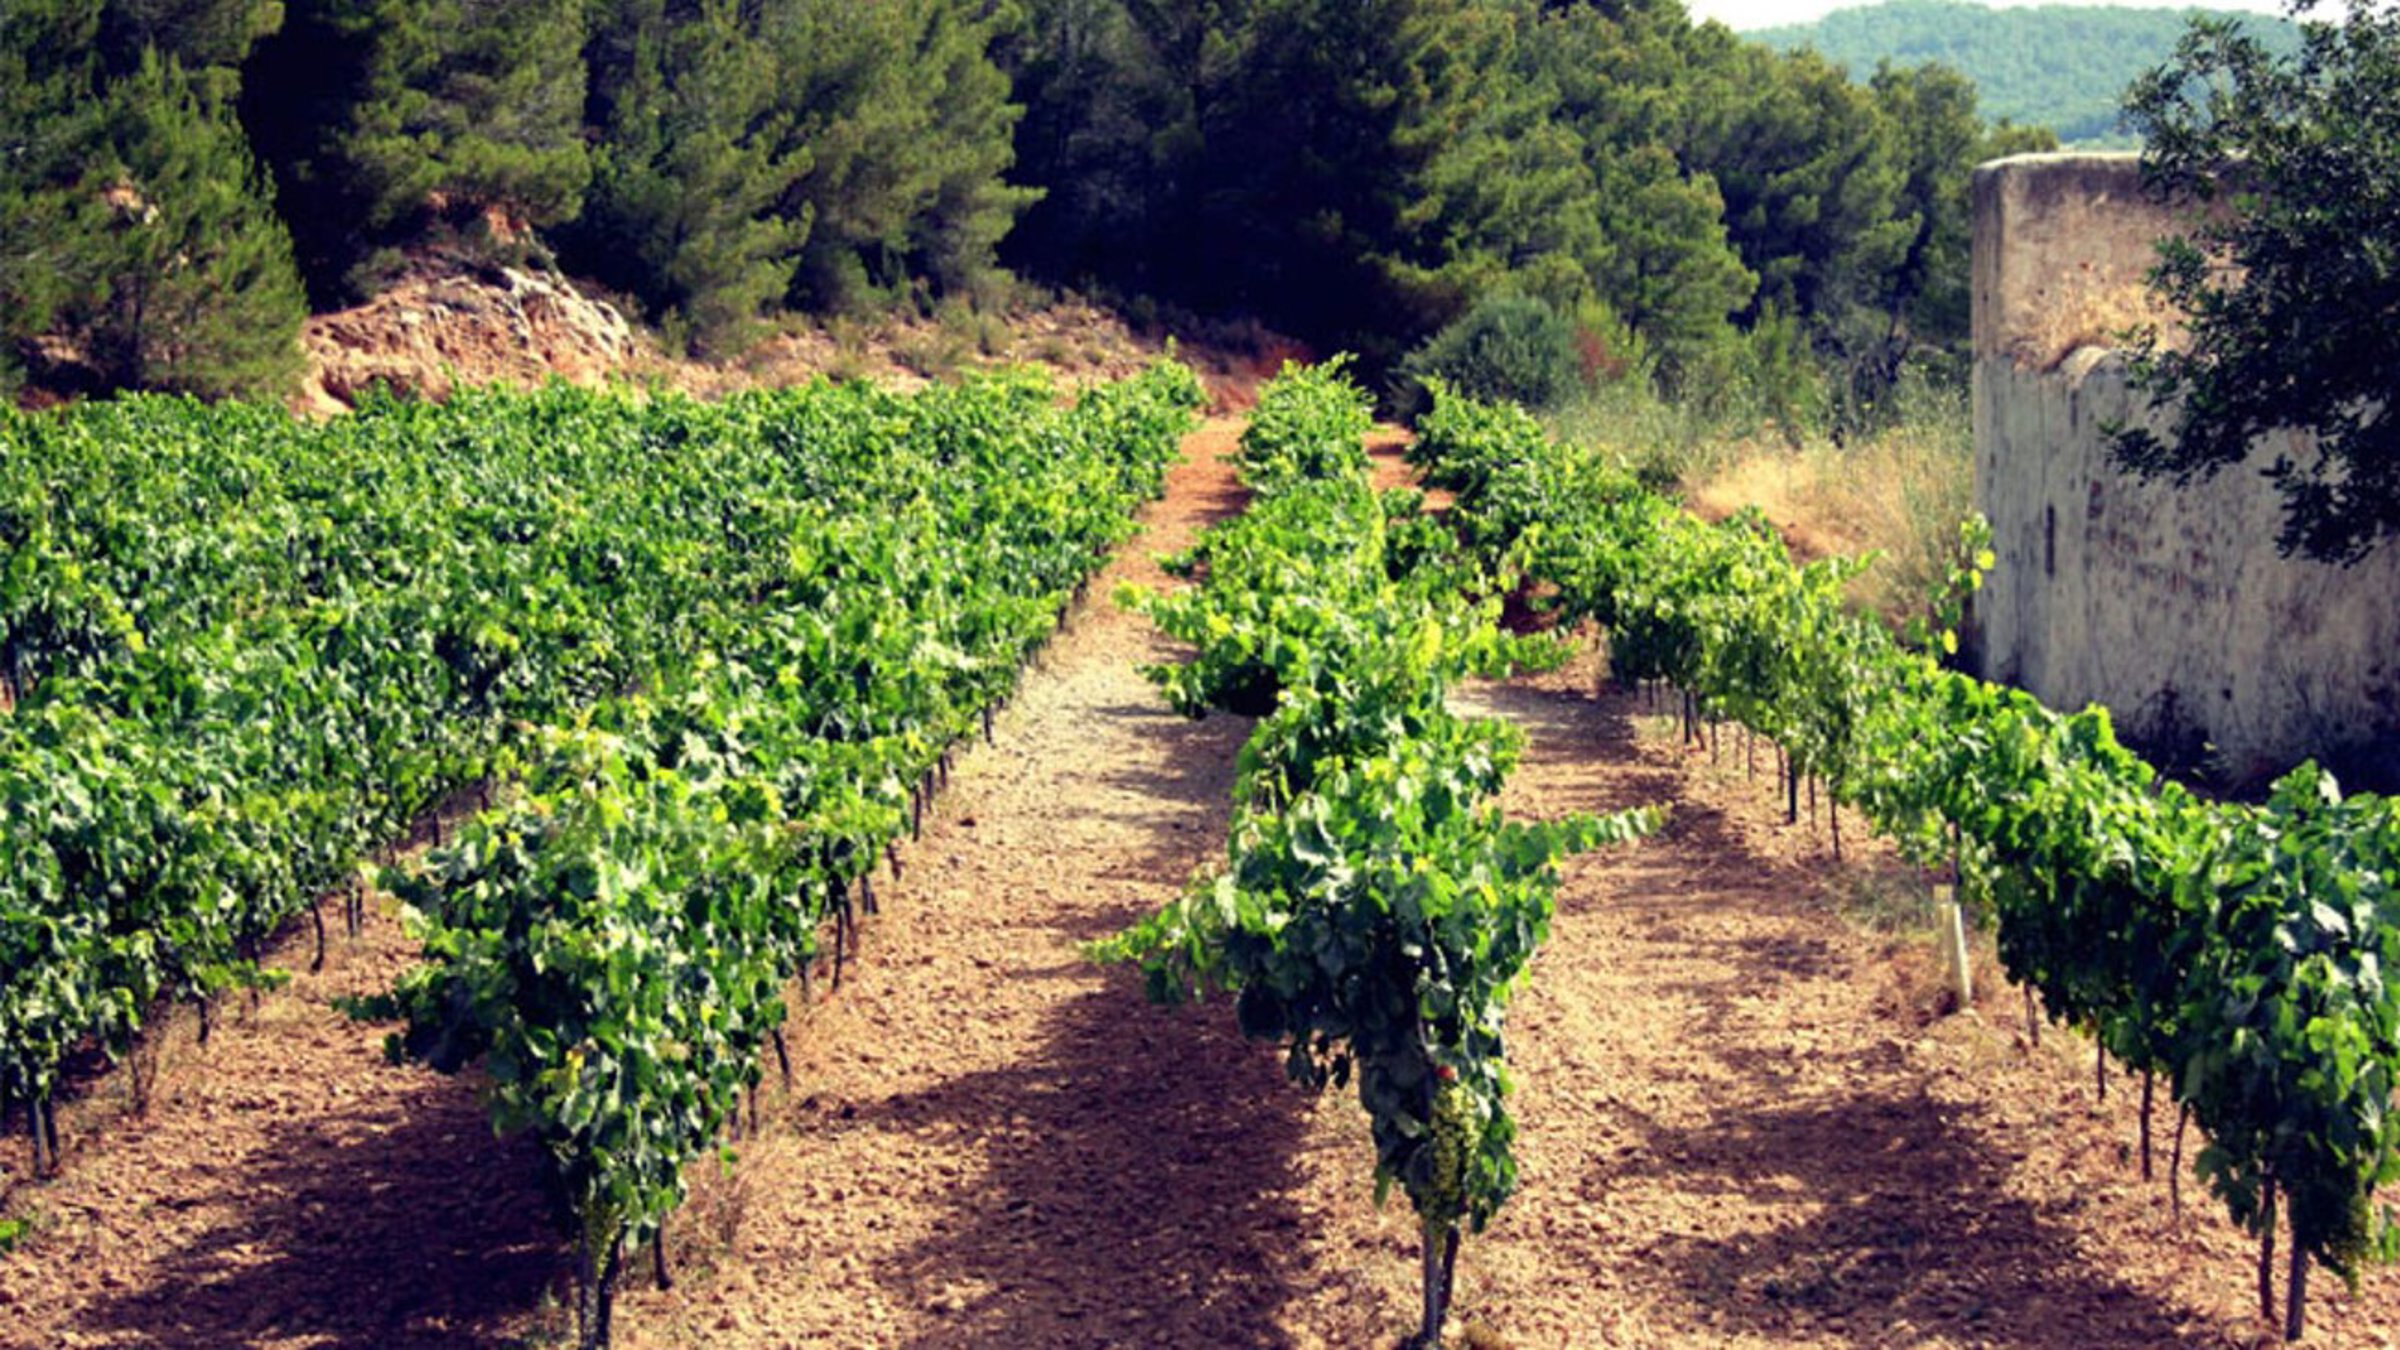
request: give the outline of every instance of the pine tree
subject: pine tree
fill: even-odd
[[[1592,274],[1596,293],[1662,356],[1669,368],[1723,343],[1731,335],[1730,318],[1749,303],[1758,278],[1744,266],[1727,235],[1723,199],[1712,176],[1689,167],[1681,156],[1684,90],[1691,78],[1691,28],[1677,5],[1627,5],[1615,16],[1590,6],[1574,6],[1547,16],[1535,47],[1546,72],[1561,87],[1560,120],[1574,131],[1593,174],[1604,251]]]
[[[95,73],[90,55],[101,17],[100,0],[12,0],[5,21],[0,23],[0,395],[13,394],[22,377],[22,344],[52,330],[59,305],[73,292],[72,268],[66,265],[71,246],[98,228],[106,214],[96,201],[57,188],[72,177],[95,139],[100,108],[89,95]]]
[[[1508,290],[1569,312],[1593,295],[1592,272],[1605,254],[1595,184],[1576,135],[1559,121],[1558,87],[1535,66],[1529,46],[1533,17],[1509,5],[1479,5],[1451,11],[1420,29],[1412,60],[1424,89],[1395,135],[1405,154],[1419,162],[1397,219],[1398,233],[1378,254],[1394,293],[1393,311],[1408,337],[1454,315],[1477,295]]]
[[[1781,56],[1737,41],[1722,29],[1698,29],[1692,55],[1696,69],[1684,100],[1690,163],[1713,178],[1723,196],[1728,235],[1744,262],[1760,279],[1751,309],[1806,316],[1824,338],[1861,308],[1874,309],[1916,232],[1917,221],[1903,209],[1899,145],[1870,92],[1850,83],[1845,73],[1809,50]]]
[[[1164,19],[1181,19],[1197,30],[1194,5],[1144,6],[1157,22],[1140,21],[1123,0],[1030,0],[1025,23],[1005,36],[1001,59],[1026,110],[1015,134],[1019,174],[1045,191],[1003,243],[1003,256],[1031,271],[1079,283],[1101,280],[1136,291],[1173,289],[1158,279],[1177,275],[1178,259],[1155,242],[1162,226],[1183,201],[1180,169],[1198,143],[1195,117],[1196,69]]]
[[[232,71],[220,66],[190,72],[177,57],[145,48],[125,70],[111,73],[102,36],[120,16],[100,4],[70,2],[15,8],[0,35],[0,216],[0,345],[13,359],[41,345],[48,377],[102,389],[163,387],[209,396],[279,393],[298,369],[297,329],[305,310],[286,235],[231,107]],[[190,50],[238,60],[242,42],[228,38],[217,45],[187,44]]]
[[[991,59],[998,21],[957,0],[913,0],[865,8],[838,0],[797,0],[774,11],[766,32],[782,74],[777,104],[786,133],[786,157],[806,164],[777,208],[786,218],[811,222],[795,299],[821,310],[860,309],[915,277],[950,291],[970,289],[994,271],[996,246],[1039,193],[1005,181],[1016,156],[1012,136],[1021,109],[1011,102],[1011,81]]]
[[[563,236],[571,261],[586,272],[641,297],[654,316],[672,324],[695,351],[722,351],[745,341],[766,306],[784,298],[809,221],[776,214],[807,159],[787,149],[775,105],[779,74],[773,53],[730,0],[610,0],[594,10],[591,45],[592,115],[600,137],[584,213]]]
[[[1183,228],[1167,238],[1198,274],[1196,292],[1205,303],[1248,310],[1318,341],[1387,356],[1429,318],[1375,255],[1407,230],[1404,221],[1441,146],[1425,129],[1464,120],[1448,103],[1469,91],[1432,77],[1445,33],[1468,20],[1472,0],[1381,0],[1332,6],[1299,0],[1263,0],[1202,42],[1200,70],[1214,82],[1197,106],[1200,147],[1190,170],[1196,186]]]
[[[115,78],[139,72],[146,52],[171,57],[214,98],[229,98],[238,87],[240,71],[258,41],[275,33],[283,23],[284,7],[280,0],[107,0],[95,40],[105,73]]]
[[[110,387],[171,389],[207,397],[280,394],[296,376],[300,363],[296,337],[306,309],[289,242],[230,105],[209,93],[174,60],[153,54],[107,90],[105,132],[110,156],[78,186],[104,200],[113,218],[94,245],[86,289],[61,310],[68,324],[83,333],[92,360]]]
[[[919,51],[932,122],[943,131],[934,141],[926,176],[930,190],[909,231],[911,269],[950,291],[969,289],[994,273],[997,247],[1025,209],[1040,198],[1041,190],[1006,181],[1015,158],[1013,133],[1023,110],[1011,100],[1011,83],[990,57],[997,19],[975,17],[974,7],[952,0],[933,0]]]
[[[1934,63],[1904,68],[1884,64],[1869,84],[1897,141],[1904,176],[1898,210],[1917,224],[1898,266],[1891,272],[1883,303],[1896,346],[1918,341],[1961,346],[1969,337],[1971,224],[1970,181],[1974,165],[2005,155],[2057,149],[2057,138],[2048,129],[1985,125],[1977,110],[1976,85],[1956,70]]]
[[[380,247],[414,237],[438,218],[467,223],[494,212],[509,226],[552,226],[576,214],[590,169],[583,133],[585,0],[291,0],[283,28],[260,46],[244,91],[243,116],[278,179],[312,290],[325,303],[352,300],[372,289],[372,278],[354,271]]]

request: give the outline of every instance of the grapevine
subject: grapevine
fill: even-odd
[[[856,385],[745,395],[718,405],[555,388],[529,396],[480,392],[445,407],[384,403],[319,428],[255,410],[141,398],[52,417],[0,416],[0,537],[12,548],[0,592],[0,646],[15,708],[0,720],[0,1095],[26,1104],[40,1168],[57,1157],[47,1104],[62,1059],[82,1043],[122,1054],[163,996],[197,999],[260,978],[264,940],[445,796],[476,782],[495,802],[423,862],[388,873],[428,956],[392,995],[360,1009],[408,1018],[392,1049],[447,1068],[482,1059],[496,1125],[540,1138],[565,1227],[579,1239],[583,1341],[604,1344],[623,1247],[650,1238],[681,1195],[683,1167],[714,1145],[781,1022],[783,984],[828,945],[951,751],[998,699],[1153,492],[1199,393],[1190,372],[1165,366],[1064,408],[1039,378],[1009,375],[907,399]]]
[[[2010,977],[2038,991],[2049,1016],[2089,1029],[2105,1050],[2167,1088],[2210,1139],[2195,1165],[2233,1217],[2271,1247],[2279,1196],[2294,1235],[2285,1330],[2300,1336],[2309,1263],[2354,1281],[2366,1258],[2400,1253],[2400,1229],[2374,1192],[2400,1173],[2400,1133],[2387,1108],[2400,1063],[2400,999],[2382,975],[2400,953],[2400,805],[2368,795],[2347,796],[2313,763],[2291,772],[2262,806],[2207,802],[2157,773],[2118,742],[2104,708],[2060,715],[2027,695],[1942,668],[1935,657],[1956,649],[1954,626],[1990,557],[1973,525],[1962,537],[1962,561],[1905,644],[1842,604],[1841,586],[1858,564],[1828,561],[1799,567],[1754,517],[1709,527],[1644,488],[1613,462],[1548,441],[1527,415],[1438,393],[1412,454],[1431,482],[1455,489],[1458,536],[1487,552],[1527,543],[1528,576],[1552,589],[1562,618],[1601,622],[1618,676],[1670,681],[1706,716],[1735,718],[1788,748],[1795,815],[1800,778],[1813,774],[1920,863],[1952,863],[1990,914]]]
[[[1508,638],[1497,629],[1499,579],[1450,550],[1429,548],[1418,494],[1372,492],[1360,438],[1368,425],[1363,396],[1334,365],[1287,370],[1264,393],[1239,455],[1244,478],[1260,496],[1247,513],[1210,531],[1183,562],[1205,584],[1166,595],[1132,592],[1125,598],[1195,650],[1190,661],[1149,671],[1177,707],[1196,717],[1217,709],[1265,714],[1241,753],[1227,869],[1094,953],[1142,966],[1152,998],[1169,1003],[1228,990],[1245,1034],[1284,1043],[1289,1076],[1315,1089],[1354,1081],[1375,1142],[1377,1197],[1399,1185],[1417,1210],[1424,1234],[1424,1314],[1417,1345],[1439,1344],[1462,1228],[1481,1231],[1517,1186],[1503,1034],[1506,1003],[1551,923],[1559,857],[1641,835],[1658,823],[1650,810],[1528,824],[1506,821],[1489,802],[1519,758],[1523,737],[1511,724],[1453,713],[1446,697],[1460,677],[1556,664],[1566,649],[1547,639]]]

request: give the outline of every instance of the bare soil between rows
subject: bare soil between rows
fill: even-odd
[[[1249,722],[1176,718],[1137,672],[1173,647],[1106,597],[1119,583],[1169,584],[1152,562],[1243,502],[1222,454],[1239,428],[1220,420],[1194,437],[1161,502],[998,721],[996,745],[969,748],[838,991],[796,1007],[794,1091],[771,1090],[731,1169],[704,1168],[667,1235],[676,1284],[660,1291],[638,1262],[617,1318],[625,1346],[1393,1347],[1414,1324],[1416,1229],[1404,1206],[1373,1207],[1363,1115],[1345,1094],[1314,1098],[1284,1082],[1278,1050],[1239,1039],[1227,1004],[1155,1009],[1131,972],[1090,965],[1079,949],[1150,911],[1222,857],[1233,762]],[[2137,1086],[2120,1078],[2097,1104],[2087,1046],[2055,1030],[2031,1044],[2013,990],[1989,986],[1968,1013],[1948,1013],[1912,876],[1846,826],[1850,860],[1834,865],[1824,825],[1783,823],[1768,748],[1686,746],[1641,696],[1609,690],[1590,651],[1564,671],[1469,690],[1465,699],[1526,728],[1530,749],[1504,804],[1527,817],[1661,801],[1673,814],[1660,837],[1568,864],[1557,923],[1512,1013],[1524,1189],[1462,1259],[1456,1330],[1479,1346],[2234,1346],[2268,1341],[2251,1292],[2250,1246],[2195,1183],[2178,1224],[2162,1176],[2173,1119],[2158,1112],[2161,1180],[2142,1183],[2133,1158]],[[384,988],[413,954],[387,911],[313,976],[305,938],[281,957],[303,973],[193,1046],[188,1027],[165,1035],[158,1100],[136,1119],[111,1076],[66,1116],[69,1162],[58,1180],[30,1182],[21,1138],[0,1151],[0,1205],[32,1229],[0,1262],[0,1347],[549,1345],[562,1331],[567,1248],[550,1226],[528,1144],[492,1137],[472,1082],[384,1064],[381,1027],[351,1023],[331,1000]],[[2314,1345],[2389,1345],[2400,1339],[2400,1273],[2369,1273],[2361,1296],[2315,1281]]]

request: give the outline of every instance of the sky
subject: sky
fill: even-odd
[[[1872,0],[1685,0],[1685,5],[1695,20],[1716,19],[1737,30],[1768,27],[1810,21],[1836,9],[1855,8]],[[2242,9],[2263,12],[2281,12],[2282,0],[2196,0],[2201,7],[2212,9]],[[2182,9],[2193,6],[2195,0],[2104,0],[2109,3],[2130,7]],[[2021,7],[2029,0],[1983,0],[1987,4],[1997,8]]]

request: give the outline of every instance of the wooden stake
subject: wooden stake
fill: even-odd
[[[1937,933],[1951,980],[1951,989],[1958,1009],[1963,1011],[1973,1005],[1972,980],[1961,906],[1955,901],[1953,887],[1938,884],[1934,889]]]

